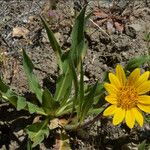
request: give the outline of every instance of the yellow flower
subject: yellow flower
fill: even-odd
[[[150,80],[148,80],[149,76],[149,71],[147,71],[141,75],[140,74],[140,69],[138,68],[133,71],[129,76],[127,79],[124,71],[121,65],[117,65],[116,70],[116,74],[110,73],[109,72],[109,77],[110,83],[105,83],[104,86],[109,95],[105,97],[105,100],[111,104],[104,112],[103,115],[105,116],[114,115],[113,119],[113,123],[114,125],[118,125],[120,123],[125,119],[126,123],[129,128],[133,128],[135,123],[135,120],[142,128],[143,124],[143,116],[141,112],[141,110],[147,113],[150,113],[150,96],[144,94],[150,91]]]

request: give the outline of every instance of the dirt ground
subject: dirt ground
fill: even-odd
[[[54,90],[54,85],[58,75],[58,71],[56,58],[48,41],[46,33],[39,18],[39,14],[43,15],[49,23],[51,28],[64,51],[68,49],[70,45],[70,35],[73,23],[75,18],[75,14],[81,9],[86,1],[82,0],[59,0],[55,5],[49,4],[48,0],[1,0],[0,5],[0,74],[11,88],[21,94],[32,96],[29,92],[27,82],[22,65],[22,53],[21,49],[25,49],[34,63],[37,76],[42,85]],[[84,70],[87,83],[92,83],[97,80],[102,81],[103,72],[114,70],[114,67],[119,63],[125,65],[130,58],[144,54],[148,54],[147,42],[144,39],[145,33],[150,32],[150,0],[116,0],[114,4],[109,0],[88,0],[89,4],[87,8],[87,12],[93,11],[94,12],[88,21],[85,33],[85,37],[89,44],[87,54],[84,63]],[[111,119],[103,118],[101,122],[96,122],[92,128],[88,128],[81,132],[77,133],[69,133],[71,141],[72,149],[93,150],[132,150],[137,149],[137,145],[146,139],[150,141],[150,125],[145,123],[143,128],[136,127],[131,131],[123,124],[119,126],[115,127],[111,124]],[[0,129],[0,150],[8,149],[12,150],[19,149],[21,150],[26,149],[26,141],[27,137],[23,130],[19,128],[32,123],[32,116],[23,111],[17,112],[14,108],[4,101],[0,101]],[[39,149],[44,150],[52,149],[55,143],[53,134],[41,144]]]

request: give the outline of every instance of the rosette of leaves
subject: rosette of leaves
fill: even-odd
[[[31,100],[28,100],[24,97],[17,94],[8,86],[0,79],[0,94],[3,99],[9,102],[16,107],[18,111],[24,109],[28,111],[32,114],[36,114],[42,116],[42,121],[34,123],[26,127],[26,131],[30,140],[32,141],[32,147],[36,146],[43,141],[45,137],[48,137],[50,133],[49,131],[59,126],[59,127],[63,129],[63,135],[65,130],[75,130],[81,126],[89,115],[93,113],[99,113],[104,109],[94,108],[94,104],[97,103],[101,93],[103,90],[103,86],[98,82],[94,85],[89,86],[85,86],[84,80],[83,67],[83,60],[86,53],[87,48],[87,44],[85,40],[84,35],[85,26],[88,16],[85,17],[85,13],[86,7],[84,7],[76,19],[72,30],[71,37],[72,38],[70,50],[64,54],[54,35],[50,28],[48,27],[48,23],[41,17],[42,22],[46,30],[49,40],[54,51],[57,57],[60,74],[57,81],[56,86],[56,90],[53,95],[49,89],[40,86],[38,80],[33,72],[34,66],[32,62],[27,54],[25,50],[23,50],[23,65],[24,69],[29,85],[30,90],[34,93],[37,99],[36,103]],[[57,125],[53,127],[54,120],[57,120]],[[65,115],[65,122],[62,123],[61,120]]]

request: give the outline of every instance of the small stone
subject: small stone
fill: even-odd
[[[129,26],[127,26],[126,25],[125,30],[126,35],[130,36],[132,38],[136,38],[136,30],[133,28]]]
[[[14,27],[12,33],[12,37],[16,38],[14,37],[18,38],[22,38],[20,37],[26,38],[27,34],[28,36],[29,30],[24,27]]]
[[[28,23],[30,23],[35,22],[33,21],[37,18],[34,16],[29,16],[28,19]]]
[[[137,32],[138,32],[143,28],[138,24],[133,24],[129,25],[125,27],[125,31],[126,35],[127,35],[133,38],[136,38]]]
[[[128,58],[128,54],[126,52],[122,52],[122,56],[123,56],[127,59]]]
[[[59,40],[59,43],[62,39],[62,35],[58,32],[55,32],[57,33],[54,33],[54,35],[58,42]]]
[[[17,132],[18,136],[22,136],[24,132],[25,131],[21,130]]]

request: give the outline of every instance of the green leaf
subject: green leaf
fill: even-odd
[[[17,109],[18,111],[25,108],[27,104],[27,102],[25,98],[20,96],[18,96],[17,105]]]
[[[102,96],[104,95],[104,91],[105,91],[103,83],[97,82],[97,86],[95,90],[94,100],[94,104],[97,104]],[[92,90],[93,86],[89,86],[89,84],[85,92],[85,95],[88,95],[91,90]]]
[[[27,107],[28,105],[27,110],[30,111],[28,112],[32,114],[35,113],[47,116],[47,115],[43,109],[34,104],[30,102],[27,102]]]
[[[69,100],[68,103],[67,101],[65,105],[60,107],[57,111],[56,113],[56,117],[58,117],[62,116],[66,114],[70,114],[72,111],[72,107],[73,103],[72,100]]]
[[[42,16],[41,18],[42,22],[45,28],[50,42],[53,49],[56,54],[58,60],[58,64],[61,71],[63,71],[62,62],[61,58],[62,56],[62,52],[61,48],[56,39],[53,33],[49,27],[48,28],[48,23],[46,21]]]
[[[26,74],[29,84],[29,86],[32,92],[34,92],[36,96],[40,103],[42,103],[42,87],[41,89],[40,85],[33,72],[34,66],[30,59],[26,53],[24,49],[23,52],[23,64],[24,70]]]
[[[80,116],[82,117],[78,118],[81,120],[81,123],[85,117],[88,113],[88,112],[93,106],[95,93],[97,86],[98,82],[96,82],[96,83],[93,87],[89,93],[89,94],[84,97],[84,102],[82,106],[82,111]]]
[[[27,102],[25,98],[18,95],[14,92],[6,85],[2,82],[1,77],[0,79],[0,92],[1,96],[4,100],[8,101],[18,109],[16,110],[20,110],[23,109],[28,110],[31,114],[33,113],[35,113],[43,115],[47,116],[46,115],[48,114],[45,114],[44,110],[36,105],[30,102]]]
[[[146,140],[144,140],[140,145],[139,143],[138,150],[145,150],[146,142]]]
[[[54,97],[55,100],[59,101],[63,100],[66,94],[67,91],[68,93],[68,88],[71,88],[72,86],[72,75],[70,73],[70,68],[68,67],[65,74],[61,75],[58,79],[56,87],[56,91]]]
[[[73,62],[71,58],[69,60],[70,64],[69,62],[70,66],[69,64],[70,70],[70,72],[72,75],[74,86],[74,91],[75,89],[74,94],[73,105],[72,109],[74,112],[75,106],[77,103],[78,97],[79,87],[78,83],[78,79],[76,71],[76,69]]]
[[[125,70],[127,70],[131,71],[136,68],[139,68],[146,63],[150,61],[150,56],[148,55],[142,55],[144,56],[139,56],[131,58],[127,64],[125,68]]]
[[[77,66],[79,65],[82,58],[83,52],[83,50],[85,50],[84,32],[85,22],[85,13],[86,7],[84,7],[81,11],[78,17],[76,18],[75,23],[72,30],[71,39],[72,39],[71,42],[71,51],[70,49],[71,54],[71,58],[73,59],[75,66],[75,67],[79,67]]]
[[[66,93],[63,98],[60,102],[60,107],[61,107],[65,106],[71,95],[72,88],[69,87],[66,91]]]
[[[44,121],[39,123],[35,123],[31,125],[29,125],[26,129],[26,131],[29,137],[33,143],[32,147],[34,147],[41,143],[44,139],[45,137],[47,138],[49,134],[49,130],[47,125],[49,120],[48,119]]]
[[[67,68],[68,70],[69,65],[68,60],[70,56],[70,51],[65,52],[62,56],[62,60],[63,66],[62,64],[63,68],[63,73],[66,73]]]
[[[92,108],[89,110],[87,115],[97,115],[101,113],[105,108],[101,107],[102,108]]]
[[[1,97],[5,100],[10,102],[13,106],[17,107],[18,96],[13,92],[10,90],[9,90],[5,93],[1,93]]]
[[[150,115],[145,115],[144,118],[146,122],[150,123]]]
[[[42,107],[45,111],[47,114],[54,113],[59,106],[60,106],[59,103],[60,102],[55,101],[52,95],[48,89],[45,89],[43,93],[43,96]]]

